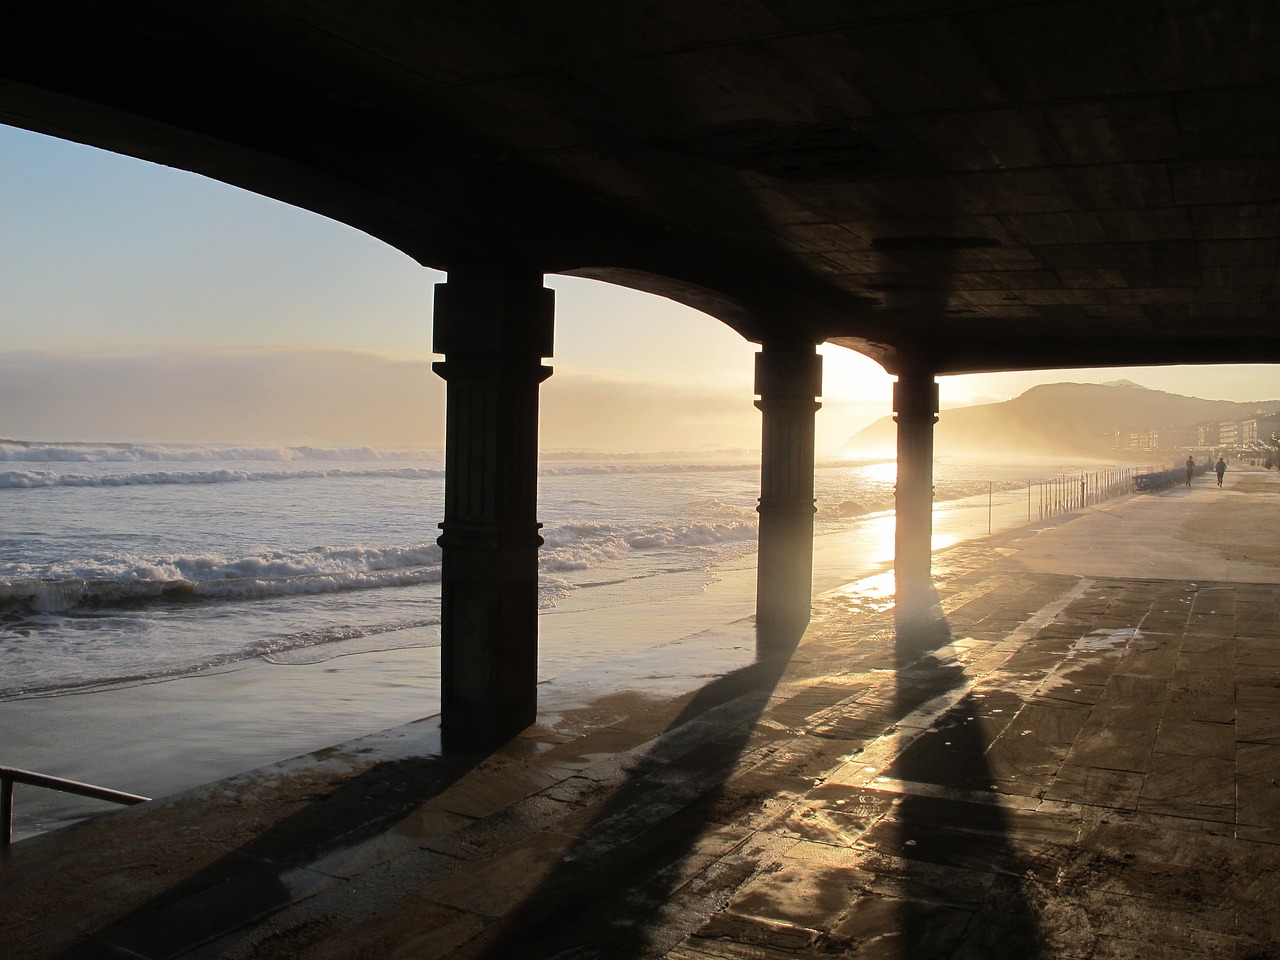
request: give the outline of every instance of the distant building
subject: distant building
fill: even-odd
[[[1197,446],[1206,448],[1217,447],[1220,442],[1221,425],[1217,422],[1208,422],[1197,425],[1198,441]]]
[[[1168,426],[1160,428],[1159,434],[1164,450],[1185,450],[1199,446],[1199,429],[1194,426]]]
[[[1241,445],[1241,421],[1224,421],[1220,423],[1219,433],[1218,446],[1228,448],[1233,448]]]
[[[1276,437],[1280,436],[1280,415],[1261,412],[1258,416],[1241,421],[1241,445],[1247,448],[1272,447],[1277,445]]]

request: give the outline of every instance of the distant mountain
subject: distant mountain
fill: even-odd
[[[1127,380],[1102,384],[1060,383],[1039,385],[1008,401],[944,410],[939,414],[934,447],[940,453],[1032,453],[1036,454],[1095,453],[1110,451],[1115,431],[1130,432],[1146,428],[1188,426],[1211,420],[1244,419],[1260,411],[1280,412],[1280,400],[1240,402],[1201,399],[1149,389]],[[891,417],[884,417],[850,438],[841,449],[848,451],[875,450],[894,447],[897,429]]]

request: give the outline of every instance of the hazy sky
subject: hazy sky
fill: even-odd
[[[0,436],[28,439],[160,440],[438,445],[442,428],[441,383],[429,371],[432,285],[445,278],[381,242],[333,221],[202,177],[0,125]],[[759,415],[752,405],[753,346],[713,318],[660,298],[590,281],[549,276],[557,295],[555,374],[543,387],[543,445],[646,450],[759,445]],[[1091,370],[942,378],[943,407],[1007,399],[1042,381],[1128,379],[1156,389],[1237,401],[1280,397],[1276,366]],[[825,345],[824,407],[818,419],[820,449],[832,448],[889,410],[892,380],[872,360]]]

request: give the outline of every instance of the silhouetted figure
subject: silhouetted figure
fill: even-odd
[[[1225,459],[1219,458],[1214,468],[1217,475],[1217,486],[1222,487],[1223,483],[1223,479],[1226,469]]]
[[[1193,457],[1189,455],[1186,461],[1185,468],[1186,466],[1186,485],[1190,487],[1192,479],[1195,465]]]

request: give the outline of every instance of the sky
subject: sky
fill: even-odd
[[[443,431],[443,383],[430,372],[432,287],[446,277],[359,231],[300,209],[189,173],[0,125],[0,437],[30,440],[161,441],[439,447]],[[542,387],[541,444],[548,449],[673,450],[758,447],[760,426],[752,391],[754,345],[715,319],[665,299],[595,281],[550,276],[557,297],[554,374]],[[1128,379],[1152,388],[1219,399],[1256,400],[1280,397],[1280,368],[1272,366],[1035,371],[940,378],[943,408],[1010,399],[1036,383]],[[817,423],[819,451],[833,451],[864,426],[890,412],[892,380],[873,360],[824,344],[824,393]]]

